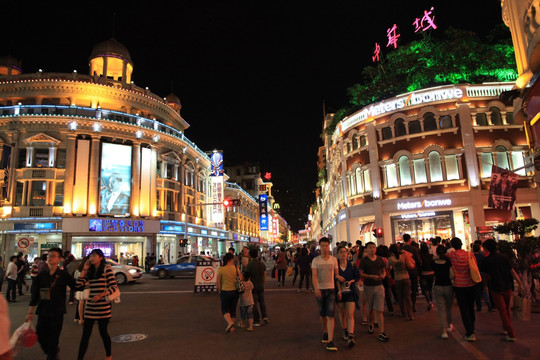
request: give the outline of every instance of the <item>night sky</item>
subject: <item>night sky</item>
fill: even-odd
[[[88,58],[94,44],[114,37],[129,49],[134,65],[133,79],[136,84],[164,97],[172,91],[182,100],[181,114],[190,125],[185,134],[204,151],[224,149],[225,162],[230,165],[246,161],[260,161],[262,173],[271,172],[274,185],[274,195],[281,206],[281,213],[294,230],[303,229],[310,204],[314,202],[317,150],[321,144],[323,110],[337,110],[347,104],[346,88],[361,80],[362,67],[370,64],[375,42],[379,42],[383,51],[392,51],[386,45],[386,29],[397,23],[401,35],[399,43],[404,44],[420,37],[414,33],[413,20],[435,5],[435,23],[439,28],[431,33],[436,36],[450,26],[485,34],[496,24],[502,23],[500,0],[408,1],[248,1],[192,1],[121,2],[94,2],[77,4],[73,2],[44,2],[37,6],[22,7],[20,1],[1,5],[4,14],[0,22],[0,32],[3,38],[0,55],[10,55],[23,59],[23,72],[71,72],[88,73]]]

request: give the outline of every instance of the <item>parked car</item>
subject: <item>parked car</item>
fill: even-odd
[[[143,274],[141,269],[137,267],[128,265],[121,265],[115,261],[110,259],[106,258],[106,262],[112,267],[116,281],[120,285],[135,281],[142,278]],[[77,266],[81,263],[82,259],[76,260]]]
[[[208,256],[198,255],[186,255],[181,257],[177,260],[175,264],[165,264],[157,265],[151,268],[150,273],[151,275],[156,276],[162,279],[168,278],[172,278],[176,276],[181,277],[195,277],[196,273],[196,267],[198,261],[219,261]]]

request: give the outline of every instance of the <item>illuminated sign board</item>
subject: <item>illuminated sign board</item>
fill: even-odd
[[[56,229],[56,223],[15,223],[13,224],[14,230],[49,230]]]
[[[452,205],[451,199],[442,199],[440,200],[425,200],[421,201],[401,202],[397,203],[397,210],[410,210],[426,208],[433,207],[448,206]]]
[[[106,219],[89,219],[89,231],[96,232],[111,232],[134,233],[143,233],[145,230],[145,224],[144,220],[128,220]]]
[[[99,213],[103,215],[125,215],[129,214],[129,210],[131,195],[131,168],[132,150],[131,146],[107,143],[102,143],[102,149],[100,183],[100,209]]]
[[[436,216],[436,212],[431,211],[429,212],[421,212],[409,214],[402,214],[401,217],[403,219],[413,219],[418,218],[431,217]]]
[[[259,203],[260,225],[260,231],[268,231],[269,229],[269,219],[267,207],[268,196],[264,194],[263,195],[259,195]]]

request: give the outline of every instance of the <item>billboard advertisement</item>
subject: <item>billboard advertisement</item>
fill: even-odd
[[[268,231],[269,229],[269,215],[267,209],[268,200],[268,196],[264,194],[260,195],[259,196],[259,203],[260,225],[260,231]]]
[[[223,227],[225,219],[224,218],[224,210],[223,206],[224,194],[224,181],[223,176],[212,176],[211,179],[212,203],[212,221],[216,227]]]
[[[107,143],[102,143],[101,167],[100,180],[100,215],[129,215],[131,191],[131,161],[132,150],[131,146]]]
[[[508,170],[493,165],[492,170],[489,194],[488,203],[488,207],[502,210],[514,210],[518,183],[518,175]]]

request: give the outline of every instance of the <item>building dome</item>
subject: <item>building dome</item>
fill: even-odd
[[[179,114],[181,107],[181,102],[178,96],[173,93],[171,93],[165,97],[167,104],[177,111]]]
[[[105,41],[97,44],[93,47],[92,52],[90,56],[90,60],[97,57],[110,56],[114,56],[119,57],[132,63],[130,54],[128,50],[124,45],[113,38],[110,39]]]
[[[0,76],[5,75],[18,75],[22,73],[22,70],[21,61],[11,56],[0,56]]]
[[[129,52],[126,47],[115,39],[112,38],[108,40],[95,45],[90,56],[90,75],[102,76],[127,83],[131,82],[131,76],[133,69],[133,63]]]

